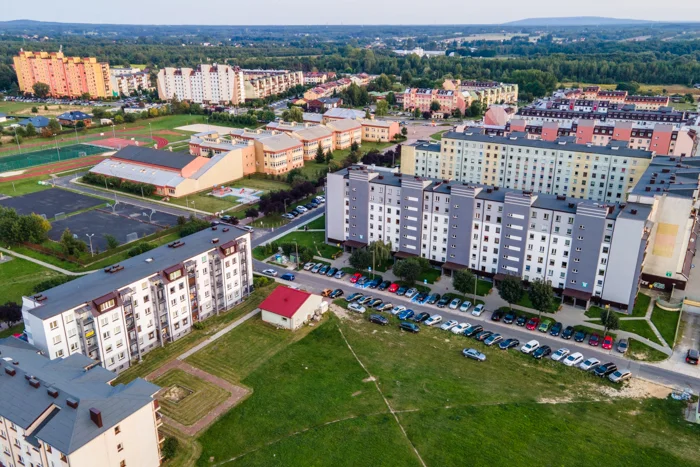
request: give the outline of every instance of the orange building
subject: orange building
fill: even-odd
[[[104,98],[113,96],[109,67],[107,63],[99,62],[93,57],[65,57],[62,52],[31,52],[21,50],[18,56],[13,57],[14,65],[20,89],[23,93],[34,93],[33,86],[39,82],[47,84],[50,90],[50,95],[56,97],[78,97],[87,93],[93,98]]]

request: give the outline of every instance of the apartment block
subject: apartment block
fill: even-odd
[[[467,106],[473,101],[478,101],[483,103],[487,106],[498,104],[517,104],[518,100],[518,84],[501,83],[493,81],[461,80],[445,80],[442,87],[447,90],[452,90],[461,92],[467,102]]]
[[[244,85],[244,74],[239,70],[227,65],[215,65],[202,64],[194,68],[175,68],[167,67],[160,70],[157,76],[157,87],[160,100],[169,100],[175,97],[182,101],[188,101],[202,104],[229,104],[238,105],[245,101],[246,93]]]
[[[362,132],[362,140],[369,142],[391,142],[396,135],[400,135],[400,126],[398,121],[390,121],[370,120],[364,119],[361,120]]]
[[[33,52],[21,50],[19,54],[13,58],[14,65],[20,90],[24,93],[34,94],[33,85],[39,82],[49,85],[50,95],[56,97],[69,97],[76,98],[88,93],[93,98],[101,98],[112,97],[113,93],[110,76],[110,69],[107,63],[99,62],[93,57],[65,57],[62,52]]]
[[[110,385],[116,374],[98,366],[92,359],[78,353],[57,361],[51,361],[34,346],[15,338],[0,339],[0,352],[4,360],[0,380],[0,465],[7,467],[31,467],[52,466],[91,467],[95,466],[114,467],[136,466],[153,467],[160,465],[162,457],[160,447],[165,438],[158,430],[162,423],[158,402],[153,398],[160,388],[139,378],[126,385]]]
[[[284,132],[265,130],[233,129],[229,135],[233,141],[252,141],[255,149],[256,167],[256,171],[268,174],[277,175],[284,174],[296,168],[302,168],[304,165],[304,146],[302,142],[294,137]]]
[[[562,196],[405,175],[362,167],[353,167],[327,175],[326,220],[327,242],[343,243],[346,248],[362,248],[377,240],[390,242],[395,258],[423,257],[441,266],[444,272],[467,268],[498,281],[507,275],[514,275],[526,281],[538,279],[547,281],[563,295],[565,301],[587,307],[592,302],[612,305],[625,309],[633,307],[647,252],[666,246],[670,256],[684,255],[689,248],[695,250],[694,242],[667,244],[665,238],[653,240],[653,232],[659,229],[666,231],[662,224],[656,224],[662,206],[655,198],[648,202],[602,203]],[[691,200],[686,201],[679,216],[694,220]]]
[[[303,144],[303,156],[305,161],[315,160],[319,145],[324,153],[335,149],[333,131],[323,125],[301,124],[294,122],[289,122],[271,122],[267,125],[267,129],[286,133],[298,140]]]
[[[565,123],[570,121],[595,120],[606,123],[623,122],[631,122],[643,126],[652,126],[658,123],[663,123],[679,125],[687,123],[691,117],[690,113],[683,111],[678,111],[670,107],[660,107],[656,110],[647,110],[639,109],[634,105],[620,104],[603,101],[582,101],[577,104],[566,100],[555,99],[553,100],[543,100],[518,110],[517,116],[525,120],[529,123],[538,122],[556,122]]]
[[[303,74],[304,80],[304,85],[314,85],[321,84],[325,83],[328,79],[328,74],[324,72],[306,72]]]
[[[304,76],[301,71],[279,70],[245,69],[241,69],[245,84],[245,92],[244,94],[246,99],[263,99],[267,97],[274,96],[287,91],[296,86],[304,86]]]
[[[612,141],[605,146],[585,145],[577,144],[574,137],[560,137],[554,141],[532,140],[525,133],[513,132],[508,137],[482,134],[479,130],[468,129],[464,133],[452,132],[444,133],[440,145],[422,141],[402,146],[401,168],[404,173],[422,177],[430,177],[530,191],[605,202],[624,201],[626,193],[633,188],[650,163],[655,152],[628,148],[624,142]]]
[[[403,110],[413,110],[417,109],[423,112],[431,111],[431,103],[438,102],[440,106],[438,112],[445,113],[450,113],[456,109],[464,112],[467,104],[461,92],[455,90],[416,88],[408,88],[402,94]]]
[[[190,332],[193,324],[224,312],[247,297],[252,285],[251,238],[249,233],[234,227],[212,227],[91,274],[86,275],[37,295],[23,297],[23,318],[28,341],[37,347],[50,359],[58,359],[80,354],[87,356],[96,364],[113,371],[121,371],[140,361],[145,353],[181,338]]]
[[[149,73],[142,71],[137,68],[112,68],[110,71],[112,89],[117,93],[123,96],[130,96],[145,91],[153,89],[153,86],[151,85]]]

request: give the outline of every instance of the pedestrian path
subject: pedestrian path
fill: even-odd
[[[80,276],[88,274],[95,271],[77,272],[70,271],[51,264],[26,255],[21,254],[4,248],[0,247],[0,251],[6,254],[25,260],[29,261],[47,268],[60,273],[71,276]]]

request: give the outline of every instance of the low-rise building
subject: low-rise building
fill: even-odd
[[[431,107],[433,102],[438,102],[439,108],[434,112],[447,113],[452,113],[455,109],[459,109],[463,114],[467,104],[461,92],[454,90],[439,89],[417,88],[409,88],[404,91],[401,99],[404,110],[414,110],[418,109],[422,112],[428,112],[433,111]]]
[[[74,127],[81,121],[86,129],[92,126],[92,115],[89,115],[81,111],[69,111],[59,115],[57,118],[58,122],[63,126]]]
[[[380,142],[387,143],[392,141],[396,135],[400,135],[400,127],[399,122],[395,121],[371,120],[364,119],[360,121],[362,128],[362,140],[368,142]]]
[[[314,85],[321,84],[325,83],[328,79],[327,73],[323,72],[305,72],[303,76],[304,76],[304,85]]]
[[[312,294],[304,291],[283,286],[278,286],[259,306],[262,313],[262,320],[277,327],[290,330],[295,330],[311,320],[314,315],[322,313],[322,297],[318,295]]]
[[[42,116],[33,116],[35,117],[30,117],[22,120],[17,123],[25,128],[30,123],[37,129],[41,129],[49,125],[49,118]]]
[[[325,126],[333,132],[334,144],[334,149],[346,149],[352,146],[353,143],[361,144],[362,138],[362,126],[359,121],[351,119],[339,119],[326,122]]]
[[[335,149],[333,131],[323,125],[301,124],[293,122],[272,122],[267,125],[267,130],[274,130],[286,133],[300,141],[303,146],[304,161],[315,160],[319,145],[325,154],[326,153]]]
[[[443,84],[443,89],[461,92],[468,105],[473,101],[478,101],[486,106],[490,106],[496,104],[517,104],[518,100],[518,84],[501,83],[493,81],[461,80],[446,80]]]
[[[319,113],[323,113],[331,109],[339,107],[342,105],[343,101],[340,97],[322,97],[321,98],[312,100],[307,103],[307,110],[310,112]]]
[[[286,133],[277,131],[240,129],[235,129],[230,132],[231,139],[238,141],[252,141],[255,149],[256,165],[256,171],[268,174],[277,175],[284,174],[294,169],[304,167],[304,147],[301,141]]]

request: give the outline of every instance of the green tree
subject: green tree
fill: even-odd
[[[359,270],[367,270],[371,266],[372,262],[372,257],[370,252],[364,248],[359,249],[355,249],[352,253],[349,259],[349,262],[352,267]]]
[[[512,303],[518,303],[524,294],[524,289],[521,280],[517,277],[513,275],[506,275],[506,277],[500,281],[498,286],[499,296],[509,304],[509,307],[512,311]]]
[[[287,122],[294,122],[303,123],[303,111],[300,107],[296,106],[292,106],[292,107],[282,112],[282,119]]]
[[[124,123],[124,119],[123,115],[119,114],[117,114],[114,118],[113,120],[115,124],[122,124]]]
[[[88,248],[86,243],[84,241],[76,239],[73,235],[70,229],[66,228],[60,238],[60,243],[66,255],[75,256],[81,253],[86,252]]]
[[[459,108],[455,108],[452,113],[452,116],[457,119],[461,119],[463,115],[461,110]]]
[[[482,114],[483,107],[481,101],[477,100],[474,100],[470,105],[469,110],[470,116],[474,118],[480,118]]]
[[[34,113],[38,113],[38,108],[35,106],[31,108],[31,112]]]
[[[405,125],[403,128],[402,126],[401,133],[403,136],[407,136],[408,132],[407,128]]]
[[[464,295],[472,294],[474,303],[476,303],[477,298],[475,291],[475,286],[477,279],[475,275],[468,269],[454,270],[452,276],[453,287],[458,291]]]
[[[120,244],[120,243],[117,239],[117,238],[112,235],[108,234],[105,234],[104,237],[107,243],[107,248],[110,250],[117,248]]]
[[[0,322],[4,322],[9,327],[22,320],[22,306],[14,302],[8,302],[0,306]]]
[[[379,117],[386,116],[388,113],[389,103],[385,100],[379,100],[376,104],[375,116]]]
[[[423,258],[411,258],[398,261],[394,266],[393,270],[395,275],[407,282],[412,283],[419,279],[420,275],[426,270],[426,262],[429,268],[429,263]]]
[[[37,133],[36,129],[32,123],[30,122],[26,125],[25,129],[25,133],[27,137],[32,137],[37,135]]]
[[[326,160],[325,158],[326,163],[330,163],[333,160],[334,156],[332,150],[329,148],[328,152],[326,154]]]
[[[369,109],[366,109],[365,112],[365,119],[371,119],[372,117],[372,116]]]
[[[36,82],[32,87],[34,95],[39,98],[46,98],[50,93],[50,88],[48,84],[41,82]]]
[[[316,156],[315,157],[315,161],[318,163],[324,163],[325,161],[325,153],[324,153],[322,145],[319,143],[317,146]]]
[[[600,317],[601,323],[604,327],[604,337],[608,331],[619,329],[619,319],[616,313],[609,309],[602,310]]]
[[[528,292],[530,300],[534,307],[539,313],[540,318],[542,312],[551,312],[554,304],[554,293],[550,284],[538,278],[531,282]]]
[[[254,207],[250,207],[252,208],[248,208],[245,212],[246,217],[253,218],[257,218],[259,214],[259,211]]]
[[[396,97],[394,92],[389,92],[386,96],[386,101],[389,105],[393,106],[396,105]]]
[[[351,152],[355,152],[359,151],[359,144],[356,142],[358,141],[353,141],[351,144],[350,148]]]
[[[136,121],[136,115],[133,113],[126,113],[123,118],[125,123],[132,123]]]
[[[441,108],[441,106],[439,102],[435,100],[433,100],[430,105],[430,109],[432,112],[436,112],[440,110]]]
[[[57,119],[53,118],[49,119],[49,120],[47,128],[51,131],[51,135],[57,135],[61,130],[61,126]]]

